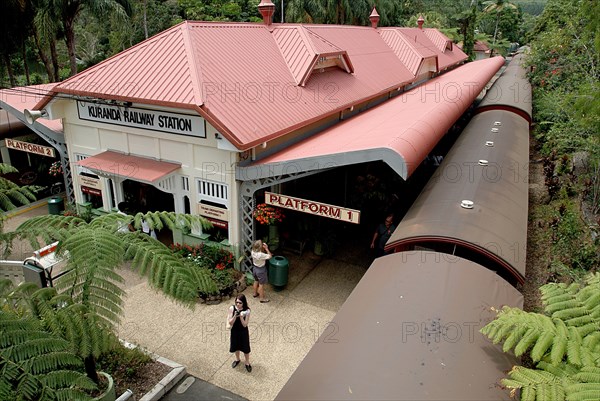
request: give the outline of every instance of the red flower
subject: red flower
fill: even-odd
[[[257,206],[253,213],[253,217],[262,225],[271,225],[282,222],[285,216],[281,210],[272,206],[263,203],[258,205]]]

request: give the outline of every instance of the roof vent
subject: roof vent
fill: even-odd
[[[423,29],[424,19],[422,15],[420,15],[417,21],[418,28],[422,30]]]
[[[494,126],[500,126],[503,124],[499,121],[495,121],[494,124]]]
[[[272,18],[275,11],[275,6],[272,2],[271,0],[262,0],[260,4],[258,6],[259,11],[263,17],[263,21],[265,25],[271,25],[272,21]]]
[[[474,202],[470,200],[462,200],[460,204],[461,207],[467,209],[472,209],[474,205]]]
[[[377,28],[378,23],[380,19],[380,15],[377,12],[376,8],[374,7],[371,14],[370,13],[369,19],[371,22],[372,29],[373,28]]]
[[[499,129],[497,128],[491,128],[491,132],[495,133],[499,132]]]
[[[488,166],[488,160],[482,159],[481,158],[478,162],[479,165],[484,166]]]
[[[493,147],[494,146],[494,142],[492,141],[486,141],[485,145],[489,147]]]

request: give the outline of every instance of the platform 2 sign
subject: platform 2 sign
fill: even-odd
[[[329,218],[356,224],[360,223],[360,210],[349,209],[338,206],[287,196],[269,192],[265,192],[265,203],[275,206],[310,214]]]
[[[23,151],[40,155],[55,158],[55,153],[54,148],[26,142],[24,142],[8,138],[5,141],[5,147],[13,149]]]

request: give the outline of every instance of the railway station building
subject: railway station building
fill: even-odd
[[[438,30],[419,25],[411,28],[379,27],[377,11],[373,10],[370,27],[271,23],[274,7],[270,0],[259,4],[264,23],[183,22],[60,83],[1,91],[0,106],[28,125],[57,150],[64,168],[68,199],[104,212],[127,206],[130,212],[161,210],[202,215],[214,225],[213,232],[173,233],[174,241],[192,243],[210,235],[239,255],[247,255],[252,241],[267,234],[252,216],[257,205],[265,203],[282,208],[287,217],[279,234],[301,247],[307,235],[328,227],[339,231],[378,221],[384,209],[396,207],[408,198],[396,184],[407,181],[435,152],[436,147],[479,96],[505,61],[500,56],[465,64],[467,56]],[[384,193],[377,199],[368,198],[370,193]]]

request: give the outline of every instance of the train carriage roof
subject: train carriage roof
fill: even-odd
[[[491,266],[514,284],[524,281],[526,265],[527,220],[528,212],[528,185],[529,127],[528,122],[514,113],[502,110],[493,110],[474,116],[396,229],[387,244],[385,249],[410,249],[416,246],[440,250],[439,246],[461,247],[476,255],[479,263]]]
[[[503,306],[522,307],[523,296],[504,280],[490,271],[467,260],[437,253],[416,251],[397,253],[376,259],[347,300],[277,396],[278,400],[510,400],[509,391],[500,388],[499,382],[516,362],[514,357],[503,352],[500,346],[494,345],[478,331],[496,316],[494,310]]]

